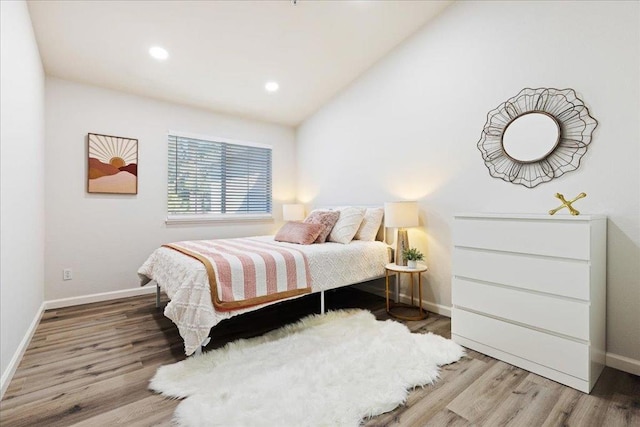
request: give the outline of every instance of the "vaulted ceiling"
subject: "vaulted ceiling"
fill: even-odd
[[[285,1],[29,1],[29,8],[45,71],[48,75],[239,116],[295,126],[313,113],[377,61],[451,3],[447,1],[323,1],[297,0],[297,4]],[[148,51],[151,46],[161,46],[169,52],[166,62],[151,58]],[[277,81],[281,88],[270,94],[263,88],[267,81]]]

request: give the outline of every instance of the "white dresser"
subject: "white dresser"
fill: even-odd
[[[587,393],[591,391],[603,368],[605,360],[606,284],[606,217],[593,215],[561,216],[512,214],[462,214],[455,216],[452,294],[452,339],[462,345]]]

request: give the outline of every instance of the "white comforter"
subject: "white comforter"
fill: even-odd
[[[222,320],[263,307],[269,304],[233,311],[216,311],[212,304],[208,279],[206,269],[201,262],[172,249],[162,247],[155,250],[138,270],[143,285],[154,279],[170,299],[163,313],[176,324],[185,344],[185,353],[190,356],[208,336],[210,329]],[[308,258],[313,292],[318,292],[364,281],[384,275],[384,267],[389,261],[387,244],[378,241],[372,242],[354,240],[348,244],[330,243],[307,245],[298,245],[280,242],[275,243],[284,246],[291,246],[303,251]],[[257,238],[273,242],[273,236],[262,236]]]

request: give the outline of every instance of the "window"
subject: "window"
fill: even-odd
[[[175,220],[257,218],[271,217],[272,205],[272,148],[264,145],[233,142],[217,138],[215,140],[182,136],[170,132],[168,140],[168,221]]]

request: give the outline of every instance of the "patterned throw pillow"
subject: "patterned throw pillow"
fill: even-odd
[[[338,220],[340,213],[336,211],[321,210],[317,209],[312,211],[307,217],[304,221],[304,223],[321,224],[325,227],[323,230],[318,236],[315,241],[315,243],[325,243],[326,240],[331,231]]]
[[[367,208],[362,222],[354,237],[355,240],[371,241],[375,241],[377,235],[381,225],[384,213],[384,208],[380,207],[374,208]]]
[[[337,222],[331,231],[328,238],[329,241],[345,244],[350,243],[361,225],[365,212],[365,208],[349,207],[339,209],[340,215]]]
[[[321,224],[306,223],[298,222],[287,222],[278,232],[274,238],[275,241],[294,243],[308,245],[313,243],[321,232],[324,231],[324,226]]]

